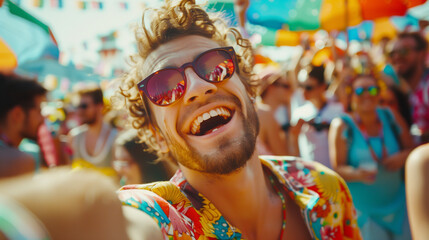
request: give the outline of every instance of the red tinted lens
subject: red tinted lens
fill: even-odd
[[[156,73],[151,77],[147,83],[146,89],[148,94],[151,101],[158,105],[165,106],[173,103],[177,100],[181,98],[185,91],[185,81],[183,77],[179,71],[171,69],[166,69]]]
[[[220,82],[230,78],[233,75],[235,67],[231,55],[225,51],[221,50],[217,50],[215,51],[211,51],[204,54],[198,58],[195,62],[195,70],[198,75],[202,78],[208,81],[213,82]]]

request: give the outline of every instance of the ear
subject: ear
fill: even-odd
[[[156,141],[160,148],[160,151],[163,153],[168,153],[169,151],[169,149],[168,144],[166,140],[163,136],[158,130],[151,128],[151,130],[154,136]]]
[[[12,108],[7,115],[8,115],[8,120],[14,125],[21,123],[25,118],[25,114],[26,115],[23,108],[20,106],[16,106]]]

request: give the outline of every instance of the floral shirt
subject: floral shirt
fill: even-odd
[[[313,239],[317,240],[344,239],[362,239],[356,221],[356,214],[348,188],[343,179],[331,170],[319,163],[303,161],[293,157],[260,156],[261,163],[272,176],[278,179],[284,189],[299,207],[308,228]],[[165,239],[242,239],[242,232],[228,222],[210,201],[197,191],[187,182],[182,173],[179,170],[169,182],[157,182],[148,184],[123,186],[118,192],[119,198],[123,204],[135,207],[150,215],[158,224]]]

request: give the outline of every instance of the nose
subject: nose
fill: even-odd
[[[214,94],[217,90],[217,86],[213,83],[208,82],[200,78],[195,72],[192,68],[186,68],[184,73],[186,77],[187,81],[187,88],[186,92],[184,96],[184,101],[186,105],[195,101],[202,101],[212,94]]]

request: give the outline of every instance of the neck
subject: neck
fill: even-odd
[[[208,174],[195,171],[180,165],[183,173],[188,182],[199,192],[209,199],[229,222],[234,226],[241,230],[243,234],[249,239],[261,237],[260,235],[264,228],[264,220],[270,217],[266,215],[270,207],[275,206],[274,202],[276,201],[277,195],[272,188],[268,178],[265,175],[260,160],[255,153],[244,167],[233,173],[228,175],[220,175]]]
[[[327,101],[325,97],[323,96],[319,96],[321,97],[310,100],[315,107],[319,110],[325,105]]]
[[[101,132],[102,128],[105,123],[103,122],[102,118],[97,118],[95,122],[92,124],[88,124],[88,132],[99,134]]]
[[[371,126],[376,125],[374,124],[378,121],[377,119],[377,115],[375,110],[370,110],[372,111],[357,111],[357,113],[358,117],[362,124],[366,125],[367,126]]]

